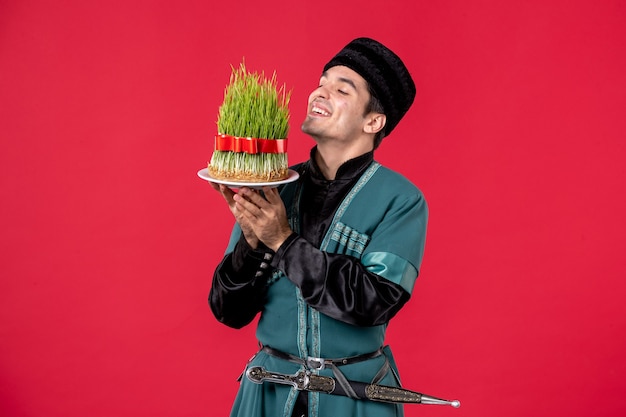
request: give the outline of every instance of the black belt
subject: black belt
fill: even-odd
[[[332,368],[336,366],[348,365],[376,358],[383,354],[383,349],[382,347],[375,351],[350,357],[338,358],[324,358],[312,357],[302,358],[273,348],[268,346],[264,346],[260,350],[272,356],[305,366],[307,369],[316,370],[320,370],[327,367]]]

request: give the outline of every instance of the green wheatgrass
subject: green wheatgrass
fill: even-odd
[[[264,73],[248,72],[243,61],[238,69],[233,66],[229,84],[225,87],[224,100],[219,109],[217,124],[218,133],[239,137],[248,137],[264,139],[286,139],[289,129],[289,112],[288,105],[292,91],[287,91],[285,85],[278,86],[275,71],[271,78],[266,78]],[[269,153],[249,154],[244,152],[214,151],[209,166],[210,173],[217,178],[246,181],[265,181],[278,180],[287,176],[288,170],[287,153]]]

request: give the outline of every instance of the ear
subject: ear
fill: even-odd
[[[384,114],[372,112],[366,116],[366,123],[363,130],[367,133],[371,133],[375,134],[382,130],[386,123],[386,117]]]

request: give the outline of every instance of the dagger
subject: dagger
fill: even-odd
[[[246,372],[248,379],[257,384],[261,384],[265,381],[294,386],[298,390],[302,390],[351,397],[340,385],[336,383],[335,378],[314,374],[307,370],[300,371],[292,375],[268,371],[264,367],[256,366],[249,368]],[[460,407],[460,400],[446,400],[402,388],[352,381],[347,381],[359,398],[357,399],[396,403],[410,403],[434,405],[449,405],[455,408]]]

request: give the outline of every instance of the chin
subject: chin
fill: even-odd
[[[301,129],[303,133],[307,134],[312,136],[315,135],[315,129],[311,126],[311,122],[308,118],[306,119],[305,119],[301,126]]]

